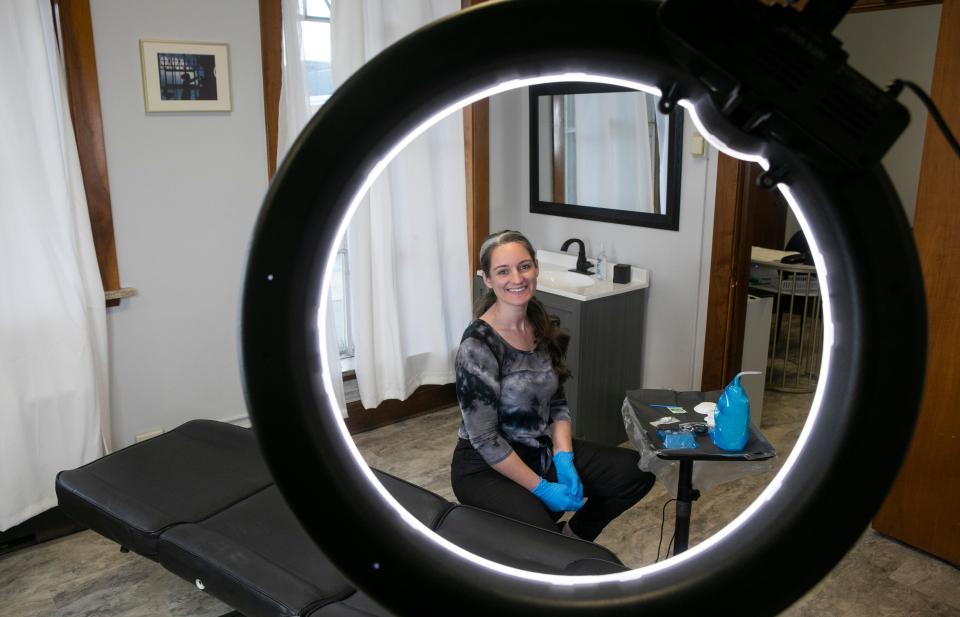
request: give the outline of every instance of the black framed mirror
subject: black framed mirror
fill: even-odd
[[[657,112],[657,96],[641,91],[599,84],[560,82],[530,87],[530,212],[678,231],[683,132],[683,110],[675,108],[668,116]]]

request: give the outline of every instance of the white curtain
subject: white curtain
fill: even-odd
[[[405,149],[375,182],[350,225],[348,245],[357,382],[363,407],[374,408],[386,399],[405,399],[420,385],[454,382],[453,361],[462,331],[470,319],[470,294],[466,245],[465,172],[462,114],[456,113],[439,122]],[[336,0],[332,7],[332,69],[335,86],[344,82],[354,71],[388,45],[426,23],[459,10],[460,0]]]
[[[651,134],[647,119],[647,95],[642,92],[622,93],[597,93],[576,95],[575,119],[576,133],[576,189],[574,203],[599,205],[605,208],[642,212],[658,212],[653,202]]]
[[[305,66],[302,51],[302,26],[301,0],[282,0],[283,62],[278,124],[278,138],[277,161],[282,159],[314,112],[310,106],[307,91]],[[324,324],[317,323],[318,328],[326,328],[327,342],[324,357],[330,360],[328,371],[333,386],[336,399],[343,417],[347,416],[345,397],[339,358],[334,312],[331,302],[328,306],[326,319]]]
[[[90,462],[110,448],[105,301],[98,270],[63,77],[62,63],[57,49],[49,0],[10,0],[0,3],[0,164],[0,532],[56,505],[54,486],[56,472]]]

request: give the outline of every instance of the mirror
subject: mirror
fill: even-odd
[[[530,87],[530,212],[678,231],[682,144],[682,109],[663,116],[657,110],[657,97],[645,92],[598,84],[574,83],[556,83]]]

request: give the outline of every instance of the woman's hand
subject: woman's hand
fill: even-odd
[[[557,471],[558,482],[568,487],[571,495],[575,500],[580,500],[583,495],[583,487],[578,474],[573,464],[572,427],[569,421],[564,420],[555,422],[552,426],[552,436],[555,453],[553,457],[553,461]]]
[[[571,496],[568,489],[565,485],[551,482],[541,478],[539,482],[531,492],[537,497],[546,505],[548,509],[554,512],[575,511],[584,505],[584,500],[582,498],[575,498]]]
[[[553,457],[553,461],[556,468],[558,482],[567,487],[571,497],[576,500],[581,500],[583,496],[583,486],[578,474],[573,463],[574,456],[572,451],[557,451]]]

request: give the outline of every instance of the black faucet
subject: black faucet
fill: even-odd
[[[566,251],[571,244],[576,243],[579,245],[579,252],[575,269],[570,269],[570,271],[585,274],[593,274],[590,262],[588,262],[585,256],[585,246],[582,240],[576,238],[572,238],[565,241],[561,247],[561,251]]]

